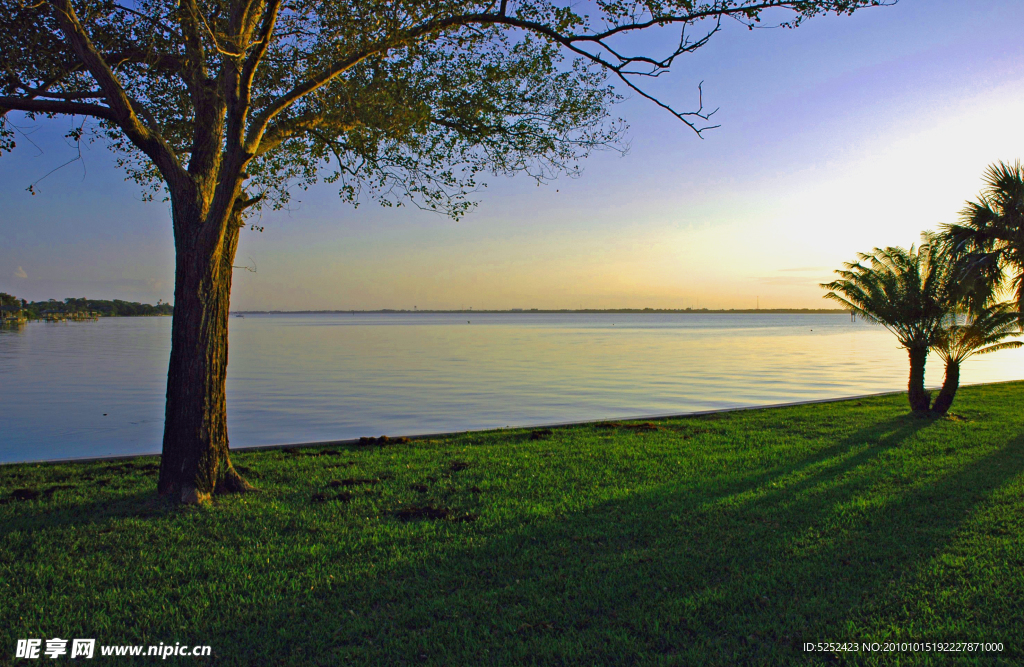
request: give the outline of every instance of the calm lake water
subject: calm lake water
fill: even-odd
[[[703,314],[423,314],[248,315],[230,320],[230,359],[228,385],[229,434],[234,447],[333,440],[385,434],[390,436],[684,412],[815,399],[905,389],[907,358],[887,330],[839,315]],[[7,462],[159,452],[170,329],[170,318],[109,318],[83,323],[31,323],[19,330],[0,330],[0,462]],[[970,358],[961,373],[964,384],[1024,379],[1024,349]],[[929,357],[927,384],[942,383],[942,361]]]

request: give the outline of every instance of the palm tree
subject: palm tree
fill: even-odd
[[[984,307],[973,314],[967,311],[960,311],[949,315],[931,348],[945,361],[945,377],[943,385],[932,407],[933,412],[944,415],[951,406],[959,384],[960,364],[974,354],[983,354],[1005,349],[1019,348],[1024,344],[1020,341],[1006,341],[1005,339],[1020,332],[1018,313],[1011,302],[1003,302]]]
[[[930,397],[924,386],[924,371],[929,348],[935,341],[943,319],[951,309],[949,292],[953,270],[944,247],[935,235],[926,232],[918,249],[913,246],[908,250],[898,247],[875,248],[872,253],[859,253],[859,261],[845,264],[845,269],[835,271],[841,278],[820,286],[831,291],[824,297],[838,302],[867,320],[883,325],[897,337],[901,345],[908,351],[910,366],[908,397],[911,408],[916,414],[929,411]]]
[[[965,260],[966,271],[958,280],[974,283],[973,307],[977,308],[986,302],[1007,283],[1013,289],[1020,321],[1024,324],[1024,168],[1019,160],[1012,164],[1001,162],[989,166],[984,175],[985,186],[977,201],[968,202],[961,212],[958,224],[942,225],[942,236],[956,258]]]

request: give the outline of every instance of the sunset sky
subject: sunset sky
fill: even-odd
[[[236,271],[233,309],[522,308],[751,308],[828,307],[818,286],[841,263],[874,246],[914,244],[922,230],[953,220],[966,199],[976,197],[987,164],[1024,158],[1024,1],[901,0],[897,6],[814,20],[795,30],[747,30],[731,25],[697,53],[686,58],[652,90],[681,108],[692,104],[703,79],[705,104],[720,108],[714,120],[722,125],[701,139],[660,109],[634,97],[613,110],[630,123],[631,150],[624,156],[601,152],[585,162],[582,176],[539,187],[527,178],[490,178],[475,210],[458,223],[411,207],[386,209],[367,201],[356,210],[341,203],[330,184],[299,194],[291,210],[263,214],[264,233],[243,232],[237,263],[255,265],[257,272]],[[0,156],[0,289],[31,300],[79,296],[152,302],[173,298],[173,246],[167,204],[141,202],[137,186],[125,182],[102,145],[86,146],[83,159],[44,178],[31,196],[25,188],[76,154],[62,139],[68,120],[41,121],[13,154]]]

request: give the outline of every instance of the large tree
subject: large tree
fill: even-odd
[[[170,200],[176,251],[175,304],[159,491],[196,503],[216,491],[239,491],[249,487],[230,464],[226,418],[227,318],[234,256],[247,215],[287,201],[289,187],[306,187],[319,179],[338,184],[343,198],[356,203],[364,193],[391,204],[407,201],[457,216],[465,210],[479,174],[526,172],[539,179],[575,169],[576,161],[596,148],[619,145],[622,127],[607,112],[617,98],[612,84],[661,106],[698,132],[707,127],[709,115],[702,107],[682,112],[644,92],[643,80],[667,71],[678,57],[702,47],[728,20],[756,28],[763,20],[790,27],[820,13],[849,13],[887,0],[688,0],[632,2],[601,0],[585,5],[588,16],[574,4],[536,0],[485,2],[398,0],[136,0],[0,0],[0,117],[0,151],[12,149],[15,134],[6,112],[14,110],[33,116],[69,115],[83,120],[70,134],[79,141],[91,127],[111,144],[128,176]],[[641,31],[675,33],[661,54],[629,37]]]

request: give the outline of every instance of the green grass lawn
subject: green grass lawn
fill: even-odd
[[[72,464],[0,466],[0,661],[30,664],[13,658],[17,638],[96,638],[98,644],[211,644],[214,664],[249,665],[425,664],[434,665],[517,664],[789,665],[794,664],[1020,664],[1024,657],[1024,382],[962,388],[950,418],[912,418],[903,395],[627,424],[571,426],[544,432],[501,430],[399,444],[237,453],[234,459],[260,492],[219,498],[207,507],[179,507],[155,496],[156,458]],[[892,642],[1003,642],[1002,653],[804,653],[803,642]],[[179,664],[202,664],[210,659],[178,658]],[[147,658],[120,658],[123,663],[144,664]]]

